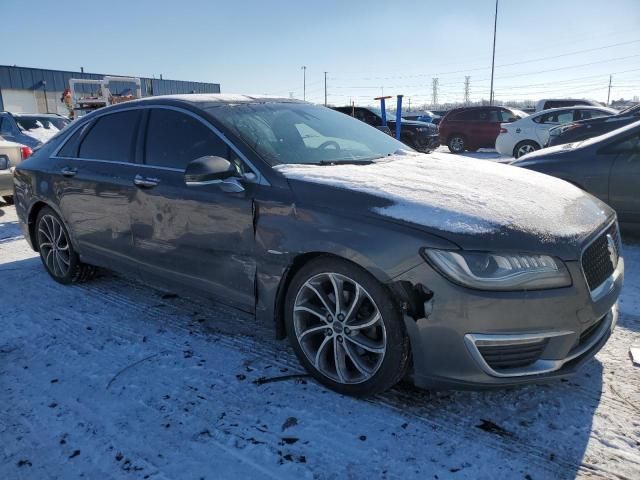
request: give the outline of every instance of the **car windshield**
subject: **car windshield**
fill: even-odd
[[[521,110],[515,109],[510,109],[515,115],[521,118],[521,119],[529,116],[529,114]]]
[[[14,115],[14,118],[20,129],[24,131],[28,131],[42,129],[47,129],[62,130],[69,122],[69,120],[62,117],[29,115]]]
[[[619,112],[620,115],[626,115],[631,114],[636,115],[640,115],[640,104],[638,104],[626,108]]]
[[[210,107],[207,111],[229,130],[240,138],[270,164],[310,164],[355,163],[366,162],[393,154],[400,150],[411,151],[410,148],[379,130],[349,116],[324,107],[301,103],[284,103],[239,104]]]

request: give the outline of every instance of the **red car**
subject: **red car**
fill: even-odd
[[[495,148],[495,142],[500,132],[500,124],[513,122],[527,116],[527,114],[521,111],[504,107],[488,106],[481,107],[468,107],[453,109],[446,114],[439,124],[439,137],[441,145],[447,145],[451,153],[461,153],[465,151],[475,151],[480,148]]]

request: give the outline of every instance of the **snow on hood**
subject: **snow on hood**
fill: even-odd
[[[36,122],[38,128],[26,129],[21,130],[22,133],[35,139],[42,143],[45,143],[59,132],[60,130],[52,124],[49,125],[49,128],[45,128],[40,122]]]
[[[546,175],[516,167],[446,154],[431,153],[394,156],[363,165],[348,164],[323,166],[298,164],[279,165],[274,167],[288,178],[357,191],[388,199],[392,202],[389,206],[372,208],[381,215],[453,233],[470,234],[497,232],[505,228],[531,233],[550,243],[557,238],[573,238],[594,230],[606,220],[609,212],[604,204],[567,182]]]

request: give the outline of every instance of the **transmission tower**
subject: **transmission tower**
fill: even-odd
[[[438,85],[439,81],[437,77],[436,78],[432,78],[432,105],[434,106],[438,105]]]
[[[470,76],[465,76],[465,80],[464,99],[464,104],[468,106],[470,99],[469,100],[470,89]]]

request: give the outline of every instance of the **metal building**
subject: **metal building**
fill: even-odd
[[[101,74],[54,70],[0,65],[0,111],[5,110],[15,112],[59,113],[65,115],[69,114],[61,101],[62,92],[69,87],[69,79],[73,78],[94,79],[102,79],[106,74]],[[185,93],[220,93],[220,84],[149,78],[140,77],[142,84],[142,92],[143,96]],[[131,84],[122,84],[121,89],[129,88]],[[120,87],[116,85],[112,91],[117,92]],[[90,93],[87,86],[85,93]]]

